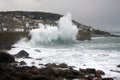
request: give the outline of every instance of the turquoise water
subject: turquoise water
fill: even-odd
[[[108,37],[104,38],[94,39],[93,40],[85,42],[79,43],[81,44],[92,45],[87,48],[93,49],[96,50],[94,49],[99,50],[104,50],[108,51],[111,50],[116,51],[120,51],[120,37]]]

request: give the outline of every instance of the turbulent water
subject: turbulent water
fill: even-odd
[[[22,61],[22,60],[26,61],[29,66],[34,65],[39,67],[41,66],[37,64],[55,63],[57,64],[60,63],[65,63],[71,66],[76,66],[78,68],[94,68],[99,69],[105,71],[107,77],[117,77],[116,80],[120,80],[120,73],[112,72],[109,70],[116,70],[120,71],[120,68],[115,67],[119,64],[120,64],[120,37],[104,37],[94,38],[90,41],[79,41],[75,40],[75,36],[77,31],[75,26],[72,24],[71,23],[71,19],[70,15],[68,16],[62,17],[59,22],[59,26],[57,27],[53,27],[47,26],[47,28],[45,28],[45,25],[41,25],[40,27],[42,28],[32,30],[30,34],[31,34],[32,38],[29,42],[25,38],[21,40],[13,46],[15,46],[17,47],[12,49],[8,52],[15,54],[21,50],[24,50],[28,52],[33,59],[18,59],[18,61]],[[36,60],[36,58],[40,58],[43,60]],[[31,62],[35,62],[35,64],[31,64]],[[65,30],[64,28],[65,26]]]
[[[73,25],[72,22],[71,18],[71,14],[68,13],[66,16],[61,17],[59,21],[58,22],[58,26],[54,26],[39,24],[39,29],[34,29],[30,31],[30,34],[32,38],[31,37],[30,43],[33,47],[35,44],[35,46],[39,45],[38,46],[42,44],[56,43],[61,41],[62,42],[68,43],[69,42],[74,42],[76,40],[76,36],[78,31],[77,26]]]

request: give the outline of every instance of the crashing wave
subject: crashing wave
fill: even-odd
[[[76,36],[78,31],[77,26],[73,25],[72,23],[71,14],[67,14],[66,16],[61,17],[59,21],[58,22],[58,26],[54,26],[39,24],[38,28],[39,27],[38,29],[34,29],[30,31],[31,38],[30,43],[32,44],[47,43],[59,41],[62,41],[67,42],[76,40]]]

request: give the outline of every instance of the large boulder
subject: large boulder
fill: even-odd
[[[14,57],[21,58],[29,58],[29,55],[26,51],[22,50],[13,56],[16,56]]]
[[[105,75],[105,73],[101,70],[96,70],[96,75]]]
[[[39,69],[40,74],[43,75],[54,76],[58,76],[59,72],[59,71],[50,67],[45,67],[47,68],[43,68]]]
[[[0,63],[14,63],[15,61],[14,57],[8,53],[3,51],[1,51],[0,54]]]
[[[64,63],[62,63],[58,65],[58,68],[68,68],[68,65]]]
[[[82,76],[83,78],[84,76],[80,74],[80,72],[76,70],[65,69],[63,70],[59,70],[59,74],[63,76],[67,79],[71,78],[72,79],[76,79]]]
[[[86,69],[79,69],[79,71],[87,74],[96,74],[96,69],[92,68],[88,68]]]
[[[120,64],[118,65],[116,66],[120,68]]]
[[[77,40],[81,40],[82,41],[87,40],[91,40],[91,33],[89,29],[82,29],[84,30],[79,30],[77,36],[76,35]]]
[[[21,65],[27,65],[27,63],[23,61],[22,61],[18,64]]]

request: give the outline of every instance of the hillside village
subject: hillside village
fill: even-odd
[[[27,31],[33,28],[36,28],[38,25],[38,23],[43,23],[43,20],[39,19],[40,20],[32,20],[31,18],[32,16],[27,17],[25,16],[19,15],[21,14],[16,15],[10,14],[4,15],[6,14],[0,14],[0,30],[1,32],[6,31],[12,32],[13,31]]]
[[[41,23],[45,25],[51,25],[56,26],[58,21],[61,16],[62,18],[62,15],[58,14],[51,13],[39,12],[32,12],[16,11],[8,11],[6,12],[0,12],[0,32],[27,32],[32,29],[37,28],[38,28],[39,24]],[[88,35],[89,36],[110,36],[111,34],[107,32],[98,30],[93,28],[90,26],[84,25],[74,20],[73,19],[73,24],[77,25],[79,31],[78,34],[81,34],[77,36],[79,37],[83,36],[83,37]]]
[[[38,12],[25,12],[17,11],[11,12],[13,11],[9,12],[11,11],[7,12],[0,12],[0,27],[2,30],[0,31],[13,31],[13,30],[18,28],[19,29],[23,29],[30,28],[28,29],[36,28],[38,28],[36,27],[40,24],[39,23],[52,25],[54,25],[52,26],[57,25],[57,21],[58,21],[61,16],[62,18],[62,15],[50,13]],[[77,25],[78,28],[85,28],[83,29],[87,28],[85,29],[89,28],[93,28],[92,27],[84,25],[81,24],[73,20],[73,22],[76,26]]]

